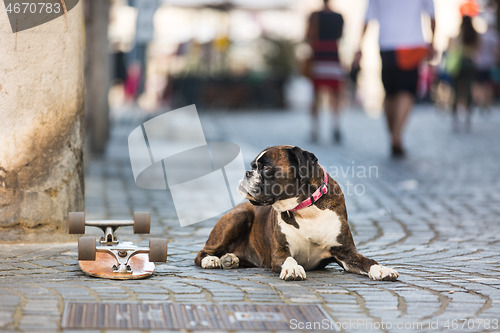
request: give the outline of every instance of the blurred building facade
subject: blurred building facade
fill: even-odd
[[[203,107],[233,108],[244,107],[288,107],[285,86],[299,75],[297,64],[308,56],[309,51],[303,40],[308,15],[321,6],[322,1],[318,0],[219,1],[215,0],[164,0],[159,2],[153,17],[153,35],[146,49],[147,66],[141,68],[145,81],[145,91],[141,98],[145,107],[166,103],[172,107],[195,103]],[[377,27],[373,24],[368,32],[362,46],[364,55],[362,66],[363,70],[358,83],[358,98],[366,109],[374,111],[380,110],[383,97],[383,89],[379,78],[380,64],[377,41]],[[137,49],[136,22],[141,10],[132,0],[113,0],[109,30],[110,42],[127,52]],[[345,17],[345,32],[340,47],[341,60],[348,70],[354,54],[358,48],[367,0],[332,0],[331,6]],[[438,51],[443,52],[447,47],[449,39],[457,34],[460,21],[460,6],[464,0],[434,0],[436,9],[437,29],[434,43]],[[476,21],[480,31],[484,24],[479,16]],[[487,0],[477,2],[483,9]],[[297,93],[309,94],[306,89]],[[430,37],[430,32],[424,31],[424,35]]]

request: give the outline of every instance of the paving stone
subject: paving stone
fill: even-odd
[[[88,277],[78,269],[76,243],[43,245],[0,245],[0,330],[58,332],[65,301],[210,303],[320,304],[336,322],[347,323],[358,320],[368,327],[379,321],[413,323],[439,320],[441,331],[446,320],[469,318],[480,320],[496,320],[500,311],[500,248],[499,236],[500,168],[500,113],[497,106],[488,119],[475,118],[473,133],[452,133],[447,123],[430,108],[420,106],[414,111],[406,135],[409,158],[403,161],[390,161],[384,139],[385,131],[382,119],[371,119],[358,112],[344,113],[342,125],[345,129],[345,140],[341,146],[308,143],[308,114],[275,112],[202,113],[205,135],[238,144],[247,163],[264,147],[285,142],[298,145],[314,153],[325,167],[376,166],[377,176],[362,178],[347,174],[336,177],[344,190],[352,231],[360,252],[400,271],[399,283],[371,281],[367,277],[346,273],[335,263],[323,271],[309,272],[307,281],[285,282],[268,269],[205,270],[194,266],[193,259],[203,246],[216,219],[183,228],[179,226],[170,192],[141,190],[134,182],[128,158],[127,135],[142,122],[139,116],[132,121],[122,119],[113,125],[107,156],[88,160],[86,182],[86,213],[89,218],[128,218],[134,210],[149,210],[152,214],[152,235],[170,237],[168,264],[159,264],[153,278],[136,281],[111,281]],[[147,246],[150,235],[134,235],[131,230],[121,229],[119,236]],[[366,191],[361,195],[348,193],[347,183],[362,184]],[[414,331],[410,329],[374,330],[370,331],[399,332]],[[94,236],[99,232],[88,230]]]

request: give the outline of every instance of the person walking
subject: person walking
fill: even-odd
[[[456,71],[454,77],[454,83],[455,93],[452,111],[453,115],[453,127],[456,132],[459,126],[458,115],[458,104],[462,99],[466,110],[466,129],[470,131],[472,108],[472,85],[476,75],[476,67],[474,61],[479,49],[479,40],[480,36],[473,26],[471,16],[466,15],[462,17],[459,35],[450,41],[449,49],[459,55],[457,60]]]
[[[379,24],[379,42],[382,65],[382,81],[385,91],[384,109],[391,141],[391,153],[393,158],[402,158],[406,156],[402,140],[403,130],[413,106],[417,89],[419,63],[426,58],[431,59],[435,53],[432,44],[434,37],[435,26],[434,5],[433,0],[413,0],[409,1],[393,0],[369,0],[362,37],[365,33],[369,22],[375,19]],[[422,13],[427,14],[430,18],[432,37],[430,44],[425,42],[422,31]],[[362,52],[358,50],[353,63],[353,67],[359,67]]]
[[[482,15],[487,24],[487,29],[484,33],[480,35],[479,42],[479,50],[475,55],[476,75],[475,79],[476,85],[477,104],[483,111],[489,113],[493,100],[494,94],[492,80],[492,73],[495,67],[500,54],[500,43],[496,27],[496,18],[494,10],[488,10]]]
[[[309,18],[306,35],[306,40],[312,48],[313,54],[310,66],[310,74],[313,84],[314,96],[311,108],[311,115],[312,123],[311,138],[313,142],[318,142],[319,124],[319,107],[320,93],[323,91],[328,93],[333,114],[332,120],[333,134],[333,138],[336,143],[340,143],[342,137],[340,129],[340,115],[342,84],[345,76],[345,72],[340,64],[338,50],[339,39],[342,37],[344,22],[342,15],[330,9],[329,4],[329,0],[323,0],[323,8],[319,11],[313,12]]]

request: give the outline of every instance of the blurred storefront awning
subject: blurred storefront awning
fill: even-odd
[[[291,7],[294,1],[295,0],[254,0],[250,1],[246,0],[163,0],[162,3],[174,6],[194,8],[211,8],[223,10],[240,9],[253,10],[257,11],[261,10],[280,9],[286,9]]]

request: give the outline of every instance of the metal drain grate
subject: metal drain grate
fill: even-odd
[[[68,302],[65,307],[63,318],[62,327],[66,329],[152,329],[175,330],[181,329],[198,330],[254,330],[258,331],[281,330],[285,331],[297,329],[297,323],[323,323],[331,321],[322,308],[316,305],[267,305],[245,304],[184,304],[162,303],[90,303]]]

